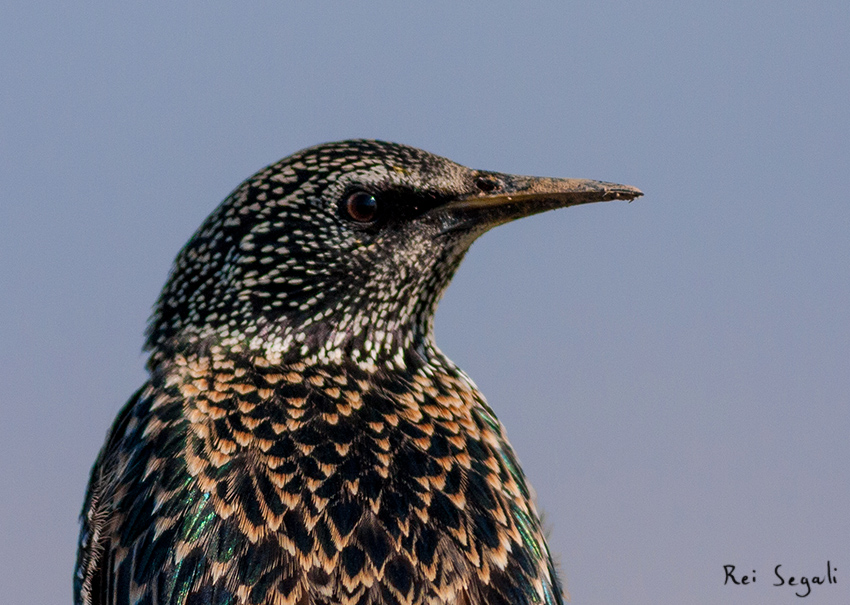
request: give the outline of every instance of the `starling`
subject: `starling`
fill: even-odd
[[[598,181],[529,177],[474,170],[416,148],[367,139],[314,146],[273,164],[246,180],[211,214],[179,254],[151,318],[147,334],[149,380],[120,411],[95,464],[85,499],[74,590],[77,605],[197,605],[254,604],[299,605],[486,605],[561,604],[563,596],[528,485],[503,428],[472,381],[438,349],[432,337],[436,305],[472,241],[492,227],[528,215],[571,205],[641,196],[636,188]]]

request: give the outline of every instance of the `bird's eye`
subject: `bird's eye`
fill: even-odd
[[[374,221],[378,213],[378,202],[374,195],[361,191],[350,194],[344,202],[342,209],[345,217],[360,223],[369,223]]]

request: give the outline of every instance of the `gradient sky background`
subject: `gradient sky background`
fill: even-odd
[[[0,23],[0,319],[0,582],[4,603],[70,604],[78,516],[91,464],[117,411],[145,378],[141,333],[173,258],[203,219],[237,184],[263,166],[314,143],[356,137],[382,138],[418,146],[474,167],[508,172],[611,180],[640,187],[647,195],[634,203],[595,204],[541,215],[496,229],[475,244],[438,310],[437,343],[476,380],[502,420],[537,493],[574,604],[800,603],[788,587],[772,587],[775,564],[791,575],[823,575],[830,559],[841,583],[814,589],[806,604],[850,603],[850,61],[850,4],[846,2],[713,2],[503,3],[233,3],[6,3]],[[723,564],[758,572],[750,587],[723,586]]]

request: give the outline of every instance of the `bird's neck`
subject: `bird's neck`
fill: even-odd
[[[228,357],[262,357],[274,365],[305,363],[309,365],[354,365],[367,372],[398,371],[431,363],[442,363],[445,359],[433,341],[433,319],[437,303],[436,297],[430,298],[396,296],[382,304],[356,305],[343,305],[341,311],[331,307],[302,314],[259,315],[231,325],[188,325],[170,338],[162,340],[152,347],[148,367],[152,369],[175,354],[201,354],[214,350]]]
[[[262,366],[303,366],[352,368],[370,374],[416,371],[425,366],[455,371],[456,367],[436,346],[433,336],[433,314],[428,314],[407,325],[397,326],[367,325],[358,331],[358,324],[362,319],[356,315],[350,321],[353,326],[316,325],[314,332],[308,329],[296,332],[266,328],[259,335],[233,330],[224,330],[201,333],[186,331],[162,346],[154,348],[148,361],[148,369],[155,372],[164,361],[177,357],[225,363],[230,359],[240,364],[256,363]]]

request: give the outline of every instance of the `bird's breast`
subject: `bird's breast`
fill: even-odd
[[[525,481],[500,425],[478,392],[460,374],[446,368],[428,366],[389,375],[369,374],[355,366],[275,365],[262,358],[198,356],[181,356],[161,376],[161,393],[155,397],[156,383],[151,388],[153,417],[163,417],[146,430],[179,432],[189,491],[161,494],[159,507],[190,519],[212,519],[208,530],[226,527],[228,535],[240,537],[235,552],[259,548],[278,553],[271,557],[349,591],[398,581],[401,592],[415,585],[415,578],[448,598],[476,582],[528,585],[522,588],[542,595],[550,563]],[[197,540],[210,540],[203,530],[195,532]]]

